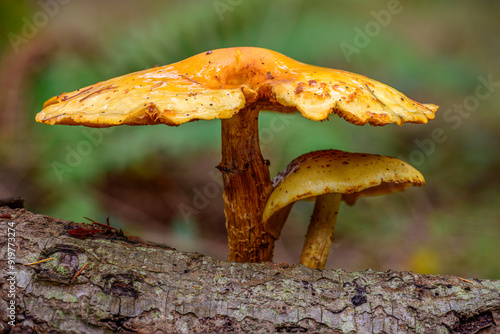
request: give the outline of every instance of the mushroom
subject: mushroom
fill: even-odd
[[[358,153],[350,153],[337,150],[324,150],[307,153],[295,159],[281,172],[273,180],[274,189],[269,198],[263,214],[263,221],[267,224],[269,232],[277,239],[285,221],[295,201],[316,197],[316,201],[301,256],[300,263],[311,268],[323,269],[325,265],[334,237],[335,225],[341,200],[352,206],[359,197],[387,194],[395,192],[404,191],[409,185],[418,186],[425,186],[425,181],[421,173],[410,165],[396,158],[378,155]]]
[[[274,237],[268,233],[261,220],[264,207],[272,188],[268,164],[263,158],[259,147],[258,124],[258,114],[262,110],[288,113],[298,111],[306,118],[316,121],[324,120],[334,113],[354,124],[384,125],[390,123],[401,125],[405,122],[424,123],[433,118],[438,106],[415,102],[389,86],[363,76],[343,71],[307,65],[270,50],[250,47],[237,47],[204,52],[176,63],[132,73],[95,84],[70,93],[64,93],[46,101],[43,110],[37,114],[36,120],[45,124],[82,125],[92,127],[106,127],[120,125],[143,125],[162,124],[177,126],[191,121],[221,119],[222,135],[222,161],[218,167],[223,177],[226,224],[229,244],[229,260],[241,262],[261,262],[273,260]]]

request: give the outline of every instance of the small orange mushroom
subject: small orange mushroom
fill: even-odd
[[[341,200],[345,201],[352,206],[359,197],[387,194],[405,190],[409,186],[423,186],[425,181],[421,173],[408,164],[396,158],[378,155],[358,153],[351,153],[335,150],[326,150],[307,153],[293,160],[273,181],[274,189],[269,198],[264,211],[263,218],[268,227],[268,231],[277,239],[293,205],[296,201],[311,198],[316,198],[314,210],[307,232],[300,263],[309,267],[323,269],[325,265],[334,237],[335,226]]]
[[[438,106],[415,102],[389,86],[363,76],[343,71],[307,65],[270,50],[250,47],[237,47],[204,52],[176,63],[129,74],[98,83],[70,93],[64,93],[48,100],[35,120],[47,124],[82,125],[92,127],[106,127],[120,125],[140,125],[163,124],[175,126],[191,121],[222,119],[222,161],[218,167],[223,176],[226,223],[229,242],[229,260],[241,262],[260,262],[272,260],[274,237],[268,233],[262,221],[262,212],[272,188],[268,165],[261,155],[258,134],[258,114],[262,110],[290,113],[298,110],[306,118],[316,121],[328,119],[331,114],[336,114],[354,124],[384,125],[391,123],[401,125],[405,122],[424,123],[433,118]]]

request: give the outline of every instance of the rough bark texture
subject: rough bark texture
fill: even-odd
[[[228,236],[229,253],[228,260],[239,262],[264,262],[272,260],[274,248],[274,239],[267,231],[262,221],[262,214],[268,197],[272,190],[272,185],[269,172],[269,168],[262,156],[259,144],[258,121],[259,109],[248,108],[239,112],[231,118],[222,120],[222,129],[221,133],[222,143],[222,161],[218,167],[223,176],[226,225]]]
[[[4,208],[0,209],[1,278],[2,290],[0,296],[0,332],[24,333],[29,331],[63,333],[141,332],[148,333],[241,331],[256,332],[291,332],[428,333],[494,333],[500,330],[500,281],[472,279],[468,282],[453,276],[433,276],[402,272],[376,272],[369,270],[350,274],[341,270],[314,270],[300,265],[233,263],[218,261],[199,254],[179,252],[164,246],[132,241],[113,230],[93,225],[63,221],[17,209]],[[15,331],[10,327],[8,306],[11,300],[8,293],[13,276],[15,280]],[[15,263],[12,276],[8,263],[8,241],[15,250]],[[24,264],[51,257],[55,260],[30,266]],[[15,240],[7,240],[8,227],[15,229]],[[74,279],[75,274],[87,263],[87,267]]]

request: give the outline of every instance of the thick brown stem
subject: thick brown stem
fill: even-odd
[[[268,165],[262,156],[259,145],[258,122],[258,110],[250,109],[244,109],[229,119],[222,120],[222,160],[218,168],[222,173],[224,185],[224,194],[226,225],[228,234],[229,254],[229,261],[244,262],[263,262],[272,260],[274,245],[274,238],[266,232],[265,227],[262,223],[262,213],[268,197],[272,190],[272,184],[270,178]]]
[[[322,195],[317,197],[312,217],[308,228],[304,245],[301,256],[300,263],[308,267],[313,268],[324,269],[329,252],[334,239],[335,225],[342,196],[343,195],[336,193]]]

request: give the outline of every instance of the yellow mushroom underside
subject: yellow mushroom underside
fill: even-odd
[[[94,127],[104,127],[125,124],[131,125],[164,124],[174,126],[196,120],[227,119],[250,105],[263,109],[285,112],[299,111],[304,117],[315,121],[328,119],[330,114],[336,114],[354,124],[384,125],[390,123],[402,124],[406,122],[424,123],[433,118],[438,107],[431,104],[420,104],[387,85],[358,74],[304,64],[276,52],[260,48],[242,47],[215,50],[199,54],[176,63],[129,74],[98,83],[69,93],[64,93],[48,100],[43,109],[36,117],[36,121],[48,124],[84,125]]]
[[[263,221],[266,222],[271,219],[273,215],[278,215],[282,209],[288,209],[294,202],[312,197],[330,193],[338,193],[343,194],[342,199],[352,205],[359,196],[386,194],[403,190],[410,185],[421,186],[425,184],[423,175],[410,165],[396,158],[378,155],[358,153],[351,153],[335,150],[309,152],[299,157],[287,166],[273,181],[274,189],[269,198],[263,214]]]

